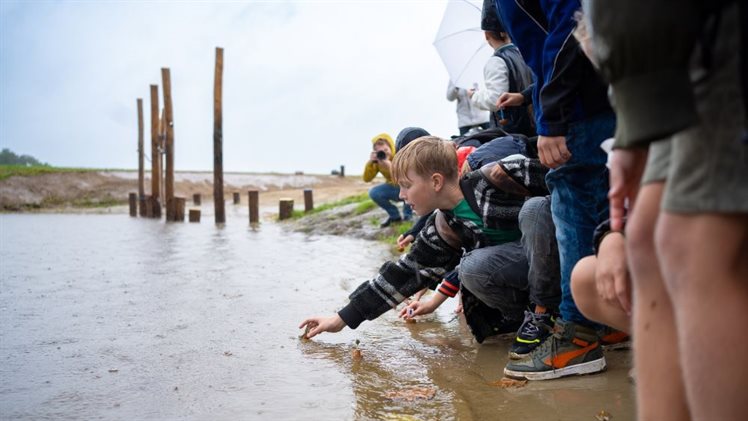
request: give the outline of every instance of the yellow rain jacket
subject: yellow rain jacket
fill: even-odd
[[[366,183],[372,180],[380,171],[385,178],[387,183],[394,184],[390,172],[386,169],[379,167],[378,163],[368,160],[365,166],[363,175],[363,179]],[[381,133],[372,138],[372,147],[379,140],[383,140],[387,141],[392,152],[391,160],[395,155],[395,142],[387,133]]]

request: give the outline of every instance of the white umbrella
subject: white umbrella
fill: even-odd
[[[494,51],[485,41],[484,32],[480,28],[481,18],[482,0],[458,0],[448,2],[442,21],[433,44],[446,68],[454,85],[462,88],[469,89],[483,82],[483,67]]]

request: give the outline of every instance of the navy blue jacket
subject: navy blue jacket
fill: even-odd
[[[568,125],[602,113],[612,113],[607,96],[607,87],[581,49],[572,33],[576,26],[574,13],[582,8],[579,0],[495,0],[497,10],[506,30],[535,75],[536,82],[533,93],[533,100],[537,134],[547,136],[563,136],[567,134]]]

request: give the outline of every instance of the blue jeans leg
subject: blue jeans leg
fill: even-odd
[[[560,167],[552,170],[546,175],[546,181],[551,194],[551,210],[556,230],[560,261],[562,294],[560,308],[561,317],[565,320],[590,326],[596,325],[581,314],[573,300],[570,283],[572,269],[582,257],[593,254],[593,233],[595,228],[608,214],[608,171],[605,165],[607,156],[599,146],[602,141],[613,136],[615,128],[615,117],[611,113],[593,117],[570,125],[566,138],[567,147],[572,155],[569,161]]]
[[[369,190],[369,196],[376,204],[385,210],[391,219],[400,219],[400,214],[397,206],[392,203],[399,201],[399,187],[393,185],[388,183],[384,183],[373,187]]]

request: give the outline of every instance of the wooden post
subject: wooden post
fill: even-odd
[[[225,223],[225,206],[223,186],[222,136],[222,84],[223,62],[223,48],[217,47],[216,50],[215,69],[214,84],[214,125],[213,138],[214,160],[214,195],[215,223]]]
[[[138,133],[138,202],[140,211],[139,212],[141,217],[144,216],[145,210],[144,193],[144,153],[143,149],[144,143],[144,134],[143,111],[143,103],[142,98],[137,98]]]
[[[342,165],[340,167],[340,177],[345,177],[345,167],[346,166]]]
[[[201,195],[200,193],[196,193],[194,194],[193,195],[193,204],[197,206],[201,205]]]
[[[189,212],[189,222],[194,222],[199,223],[200,221],[201,215],[201,211],[198,209],[190,209]]]
[[[151,196],[147,206],[147,212],[151,217],[160,218],[161,212],[159,199],[160,195],[160,184],[161,174],[160,170],[159,133],[159,110],[158,89],[158,85],[150,85],[151,119]]]
[[[233,192],[233,203],[236,204],[240,204],[240,193],[238,192]]]
[[[175,205],[175,220],[178,221],[183,222],[185,219],[186,199],[183,197],[174,197]]]
[[[304,192],[304,196],[305,212],[309,212],[314,209],[313,200],[313,191],[310,189],[305,189]]]
[[[185,206],[186,202],[185,198],[179,197],[174,197],[167,201],[167,211],[166,220],[168,221],[183,222],[185,217]]]
[[[294,200],[289,198],[281,198],[279,204],[279,220],[282,220],[290,218],[292,216],[294,204]]]
[[[259,192],[256,190],[248,190],[249,216],[249,220],[250,224],[259,222]]]
[[[136,217],[137,215],[137,193],[129,193],[129,212],[131,217]]]
[[[166,138],[166,155],[165,194],[167,206],[167,220],[171,220],[168,216],[176,217],[176,209],[169,209],[169,206],[175,206],[174,195],[174,138],[173,113],[171,91],[170,72],[169,68],[161,68],[164,100],[164,107]],[[182,209],[182,217],[184,212]]]
[[[165,192],[165,169],[166,135],[165,113],[164,108],[161,108],[158,130],[158,145],[159,155],[158,157],[159,161],[160,175],[159,179],[160,187],[160,194],[159,199],[161,204],[166,203]]]
[[[160,218],[161,214],[161,203],[157,197],[152,195],[147,197],[147,204],[146,206],[147,216],[153,218]]]

